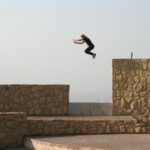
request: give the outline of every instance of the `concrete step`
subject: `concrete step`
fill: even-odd
[[[150,135],[148,134],[114,134],[104,134],[102,135],[85,135],[71,136],[51,137],[30,137],[26,138],[25,143],[26,148],[27,148],[30,150],[149,150],[150,148],[150,141],[149,143]]]
[[[105,134],[109,133],[113,134],[124,133],[135,133],[135,129],[136,119],[135,119],[131,116],[99,116],[101,117],[95,116],[79,116],[70,116],[64,117],[66,116],[62,117],[29,117],[27,118],[28,124],[28,132],[27,136],[39,136],[48,135],[52,136],[61,135],[69,135],[96,134]]]

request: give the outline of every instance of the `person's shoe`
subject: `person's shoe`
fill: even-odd
[[[96,54],[93,54],[92,58],[93,56],[93,60],[94,58],[95,60]]]

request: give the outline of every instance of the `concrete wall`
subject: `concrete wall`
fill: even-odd
[[[75,103],[71,102],[69,105],[69,115],[78,116],[111,116],[112,114],[112,104],[110,103]]]
[[[150,122],[150,59],[114,59],[113,62],[113,115],[131,115],[135,117],[139,121],[141,121],[147,124]]]
[[[26,112],[28,116],[29,115],[42,115],[40,116],[47,115],[66,115],[68,114],[69,96],[69,86],[67,85],[0,85],[0,112]]]
[[[0,113],[0,149],[4,149],[10,147],[8,148],[13,147],[22,146],[23,142],[24,136],[27,132],[27,121],[25,113],[21,113],[14,112],[10,113]]]

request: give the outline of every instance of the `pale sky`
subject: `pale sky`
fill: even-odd
[[[70,101],[77,102],[112,102],[112,58],[130,58],[130,54],[133,50],[134,58],[150,58],[150,0],[67,0],[0,0],[0,84],[70,84]],[[95,45],[95,49],[93,50],[97,55],[96,59],[92,59],[89,55],[85,54],[86,44],[81,45],[77,45],[72,42],[72,39],[80,37],[83,32],[87,36],[92,40]]]

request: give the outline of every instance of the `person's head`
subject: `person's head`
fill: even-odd
[[[83,33],[81,36],[81,38],[85,38],[86,37]]]

